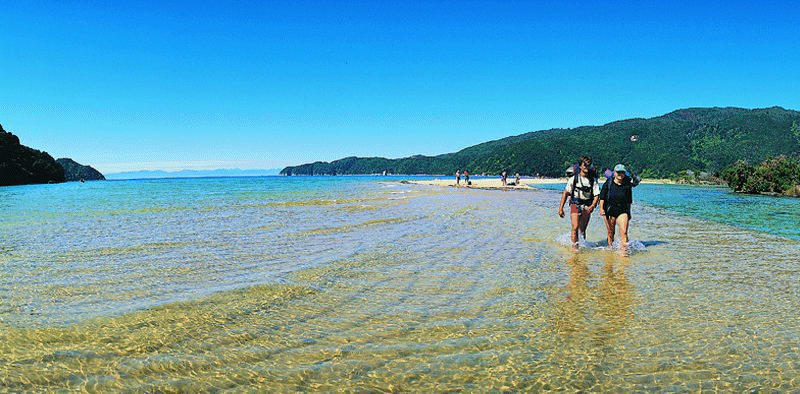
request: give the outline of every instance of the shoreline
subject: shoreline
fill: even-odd
[[[566,184],[568,178],[521,178],[519,184],[520,185],[512,184],[503,187],[501,179],[497,178],[479,178],[471,180],[471,185],[466,185],[463,180],[460,185],[456,185],[455,179],[440,179],[421,180],[411,180],[403,181],[403,183],[447,187],[459,187],[477,189],[535,189],[534,185]],[[673,181],[668,179],[644,179],[639,183],[644,184],[677,184]],[[509,183],[513,183],[512,179]]]

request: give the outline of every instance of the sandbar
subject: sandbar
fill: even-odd
[[[521,178],[518,186],[513,179],[509,179],[509,185],[503,186],[500,178],[475,178],[470,180],[472,185],[467,185],[462,178],[460,185],[456,185],[456,179],[442,179],[414,180],[404,181],[404,183],[427,185],[471,188],[480,189],[534,189],[536,185],[555,184],[565,184],[568,178]],[[674,181],[667,179],[644,179],[640,183],[655,184],[674,184]]]
[[[467,185],[463,179],[458,186],[455,179],[443,179],[415,180],[405,181],[406,183],[428,185],[472,188],[479,189],[534,189],[532,185],[555,184],[565,183],[567,178],[522,178],[517,185],[513,179],[509,179],[508,185],[503,186],[500,178],[474,178],[470,180],[471,184]]]

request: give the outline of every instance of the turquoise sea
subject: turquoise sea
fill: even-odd
[[[574,253],[559,241],[569,230],[569,220],[555,215],[562,184],[521,191],[481,190],[402,183],[416,177],[262,177],[115,181],[0,187],[0,392],[660,392],[800,392],[800,199],[739,195],[719,187],[641,185],[635,189],[630,238],[640,246],[628,257],[602,248],[587,248]],[[605,227],[595,214],[587,232],[590,245],[605,241]]]

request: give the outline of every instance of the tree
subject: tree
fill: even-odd
[[[723,172],[723,178],[734,191],[754,194],[763,193],[784,195],[793,191],[800,183],[800,163],[796,159],[781,155],[766,159],[754,167],[741,160]]]
[[[800,142],[800,125],[795,121],[793,121],[791,128],[791,130],[794,136],[797,138],[799,144]]]

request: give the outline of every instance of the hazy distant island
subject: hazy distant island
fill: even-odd
[[[154,179],[187,178],[220,177],[248,177],[269,176],[278,175],[281,169],[217,169],[215,170],[188,170],[172,171],[150,170],[114,173],[107,174],[107,179],[112,180]]]
[[[59,183],[67,181],[88,181],[112,179],[116,180],[135,179],[188,178],[213,177],[245,177],[279,175],[279,169],[243,169],[189,170],[185,170],[173,172],[163,171],[141,171],[113,173],[106,176],[91,166],[78,163],[69,158],[61,158],[56,160],[46,152],[30,148],[21,144],[18,137],[3,129],[0,124],[0,186],[49,183]]]
[[[800,153],[800,112],[777,107],[760,109],[724,108],[715,107],[681,109],[655,118],[622,120],[599,126],[586,126],[568,129],[556,129],[537,131],[471,146],[455,153],[449,153],[436,156],[415,156],[399,159],[350,157],[330,162],[319,162],[287,167],[281,171],[281,175],[311,175],[402,174],[452,175],[457,171],[466,169],[475,174],[499,174],[504,170],[511,174],[517,173],[529,176],[563,177],[565,169],[581,155],[591,155],[599,167],[611,167],[620,162],[644,178],[679,178],[720,175],[722,171],[741,160],[754,164],[775,156],[797,157]]]

